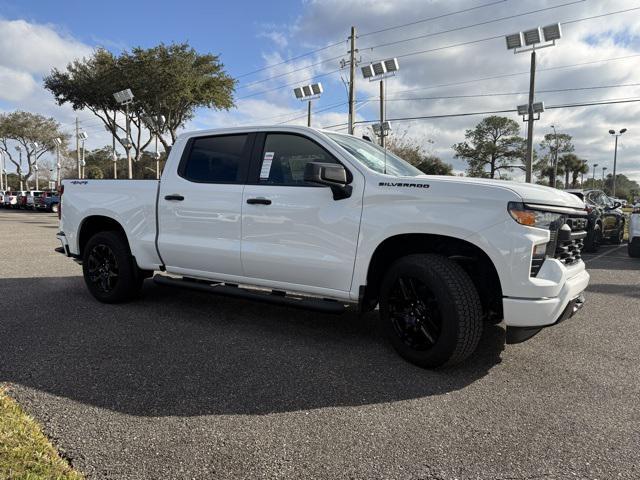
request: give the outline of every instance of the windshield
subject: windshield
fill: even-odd
[[[416,176],[424,173],[390,152],[368,141],[349,135],[330,133],[324,133],[350,154],[357,160],[368,168],[379,173],[384,173],[394,176]]]

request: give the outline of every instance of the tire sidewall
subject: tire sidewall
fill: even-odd
[[[455,352],[460,327],[458,320],[459,313],[456,304],[456,300],[446,284],[434,269],[410,262],[409,257],[398,261],[390,268],[381,285],[380,308],[380,313],[385,333],[396,350],[403,357],[409,361],[423,367],[437,367],[446,363]],[[389,314],[388,296],[400,275],[415,278],[423,282],[436,298],[442,321],[441,332],[435,346],[425,351],[414,350],[403,342],[396,333]]]
[[[83,257],[83,273],[86,285],[91,294],[99,301],[105,303],[117,303],[125,301],[131,298],[133,294],[137,292],[135,288],[138,278],[127,242],[123,235],[117,232],[108,231],[104,232],[100,232],[91,237],[84,248]],[[101,244],[111,249],[116,260],[118,268],[118,280],[114,289],[109,292],[104,292],[97,287],[89,278],[88,267],[88,260],[90,253],[95,246]]]

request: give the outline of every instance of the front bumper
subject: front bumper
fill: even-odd
[[[528,299],[503,298],[504,317],[507,328],[507,343],[520,343],[532,337],[544,328],[561,322],[573,316],[584,305],[584,297],[583,293],[588,284],[590,277],[587,270],[583,270],[566,281],[557,297],[550,298]]]

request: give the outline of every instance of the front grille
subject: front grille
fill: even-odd
[[[565,224],[552,235],[552,240],[555,240],[554,257],[566,265],[570,265],[576,263],[582,258],[581,253],[584,246],[584,241],[587,235],[586,231],[588,219],[583,216],[573,216],[565,219]]]
[[[531,266],[530,275],[536,277],[546,257],[557,259],[566,265],[571,265],[577,263],[582,258],[581,253],[584,246],[584,241],[587,235],[586,231],[588,219],[582,216],[572,216],[568,217],[564,217],[555,227],[550,230],[550,240],[547,244],[545,257],[533,257]]]

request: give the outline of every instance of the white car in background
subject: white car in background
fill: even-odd
[[[8,191],[4,196],[4,207],[7,208],[17,208],[17,200],[19,195],[27,193],[23,191]]]

